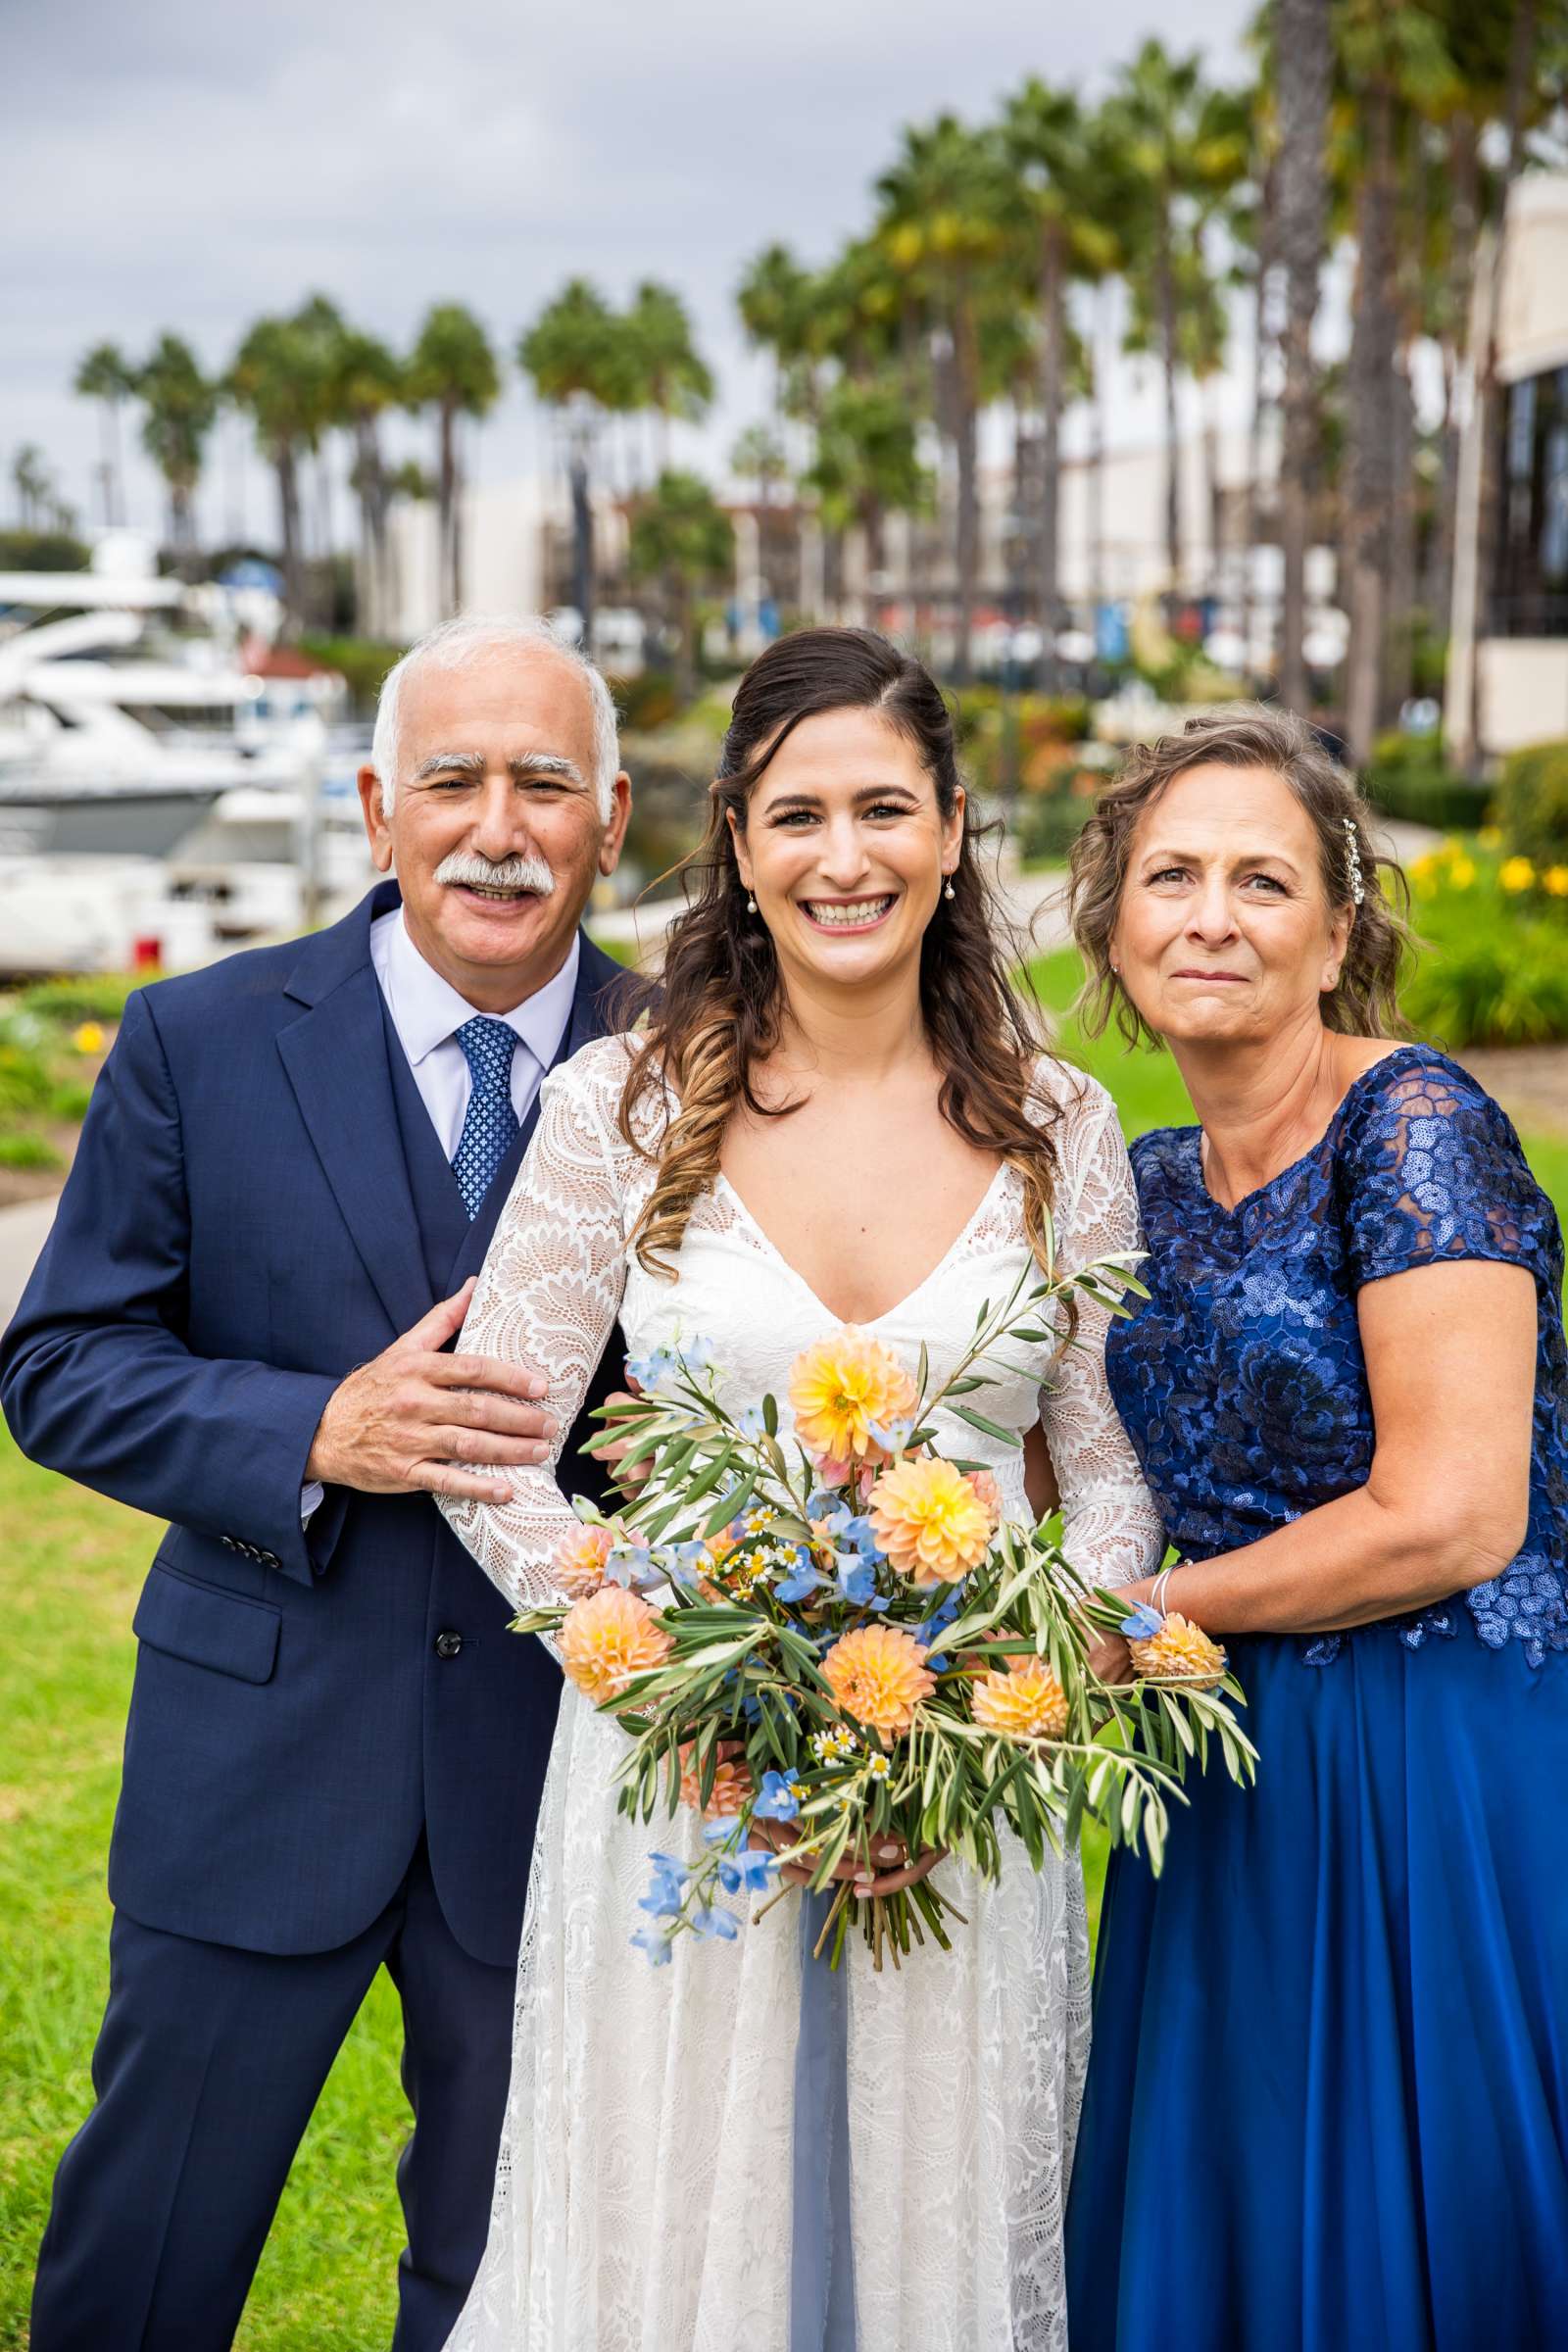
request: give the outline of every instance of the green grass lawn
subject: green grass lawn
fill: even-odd
[[[30,2267],[57,2156],[89,2103],[88,2062],[104,2000],[108,1909],[103,1875],[132,1662],[130,1617],[157,1533],[152,1523],[26,1465],[0,1432],[0,1523],[6,1531],[6,1642],[0,1653],[0,1722],[6,1727],[0,1784],[0,2348],[24,2344]],[[243,2352],[366,2352],[390,2338],[401,2224],[392,2173],[408,2119],[398,2080],[396,2000],[383,1974],[341,2055],[296,2164],[238,2340]],[[1068,1024],[1062,1042],[1116,1092],[1129,1133],[1191,1116],[1180,1081],[1167,1056],[1126,1055],[1114,1041],[1087,1047]],[[1568,1216],[1568,1143],[1530,1144],[1537,1171]],[[1038,973],[1048,1002],[1063,1009],[1077,980],[1071,955],[1048,958]],[[1089,1852],[1092,1893],[1098,1893],[1100,1855]]]

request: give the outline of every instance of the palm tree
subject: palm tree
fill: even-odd
[[[814,495],[825,530],[837,541],[855,524],[863,534],[865,566],[868,577],[866,621],[875,626],[879,575],[885,570],[884,524],[888,513],[913,514],[928,502],[930,481],[918,458],[918,419],[911,416],[896,376],[887,373],[862,379],[844,375],[827,390],[822,404],[813,463],[801,479],[804,487]]]
[[[1036,573],[1039,619],[1045,641],[1044,673],[1048,687],[1055,682],[1054,635],[1060,617],[1059,546],[1060,425],[1067,395],[1067,287],[1070,277],[1099,275],[1116,262],[1117,243],[1097,210],[1103,168],[1092,126],[1075,94],[1031,77],[1006,103],[1002,122],[1003,142],[1013,178],[1032,263],[1038,326],[1038,363],[1041,434]]]
[[[1181,369],[1178,274],[1182,237],[1199,243],[1201,223],[1247,172],[1249,150],[1244,104],[1233,94],[1204,83],[1200,55],[1172,58],[1158,40],[1150,39],[1122,73],[1101,120],[1123,152],[1137,190],[1129,240],[1134,287],[1143,282],[1147,313],[1155,327],[1164,384],[1166,559],[1170,590],[1179,591],[1182,579],[1183,540],[1179,462],[1178,377]]]
[[[297,318],[266,317],[252,324],[228,369],[228,396],[252,418],[258,446],[274,470],[278,488],[280,547],[285,614],[296,626],[305,618],[300,479],[301,463],[317,446],[326,411],[327,353]]]
[[[53,494],[53,476],[41,449],[35,444],[27,443],[19,446],[12,459],[11,481],[17,496],[19,525],[24,532],[38,529]]]
[[[733,561],[733,530],[728,516],[715,501],[709,485],[696,475],[677,469],[664,471],[633,508],[629,540],[629,565],[634,578],[658,578],[676,637],[676,692],[683,702],[694,692],[696,660],[695,599],[704,587],[723,581]]]
[[[638,284],[624,325],[629,363],[639,378],[641,388],[658,420],[658,471],[669,469],[669,429],[672,416],[695,422],[706,414],[714,394],[713,376],[695,346],[690,318],[678,293],[652,280]]]
[[[1281,462],[1278,498],[1283,572],[1279,679],[1282,699],[1290,710],[1306,710],[1307,682],[1303,649],[1305,629],[1305,563],[1312,483],[1317,456],[1317,385],[1311,344],[1324,254],[1328,212],[1327,146],[1332,70],[1331,0],[1277,0],[1272,64],[1279,142],[1275,188],[1274,238],[1285,280]]]
[[[103,456],[99,466],[105,525],[112,527],[124,520],[122,447],[121,413],[124,402],[136,393],[136,372],[116,344],[107,341],[94,346],[81,360],[73,384],[77,396],[99,402]]]
[[[386,635],[391,598],[390,556],[387,525],[392,489],[380,441],[380,420],[388,410],[403,404],[407,396],[405,368],[388,347],[374,336],[343,326],[333,341],[329,364],[326,406],[329,422],[350,434],[355,452],[350,478],[360,509],[360,593],[362,633],[374,637]]]
[[[923,300],[930,322],[940,335],[956,472],[956,560],[957,606],[954,674],[959,683],[968,681],[979,547],[977,429],[981,393],[980,312],[984,291],[1005,249],[1007,167],[997,133],[971,129],[948,114],[928,125],[905,128],[900,156],[877,182],[888,258]]]
[[[408,393],[411,404],[435,407],[438,428],[438,502],[443,604],[450,614],[460,611],[463,601],[462,499],[464,482],[458,436],[458,418],[484,416],[499,397],[501,379],[497,361],[483,326],[465,306],[451,303],[434,306],[426,315],[409,363]]]
[[[640,395],[625,324],[591,282],[574,277],[520,336],[515,356],[541,397],[564,421],[567,440],[567,466],[573,517],[573,600],[580,614],[584,646],[591,649],[595,579],[590,477],[595,441],[605,414],[629,410]]]
[[[137,374],[136,391],[144,409],[142,444],[164,477],[169,494],[171,546],[187,555],[195,545],[193,502],[201,471],[205,442],[218,415],[220,388],[206,378],[190,347],[180,337],[166,331]]]
[[[1355,221],[1357,252],[1355,310],[1348,366],[1349,466],[1347,508],[1348,646],[1346,696],[1346,732],[1352,760],[1364,765],[1386,711],[1392,611],[1388,584],[1396,551],[1399,425],[1396,368],[1401,314],[1399,281],[1400,142],[1409,122],[1408,104],[1438,104],[1452,84],[1452,69],[1440,28],[1424,8],[1379,0],[1340,0],[1337,27],[1341,65],[1352,98],[1356,171]]]

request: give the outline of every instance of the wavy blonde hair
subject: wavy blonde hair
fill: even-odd
[[[872,710],[913,743],[935,787],[939,810],[951,816],[960,788],[951,714],[925,667],[868,629],[816,628],[780,639],[758,659],[741,682],[713,782],[707,834],[686,867],[687,908],[670,931],[661,982],[645,985],[632,1002],[643,1017],[620,1104],[619,1125],[625,1141],[657,1161],[657,1180],[632,1236],[640,1263],[668,1276],[694,1206],[717,1177],[724,1134],[739,1104],[762,1119],[786,1117],[801,1104],[765,1105],[755,1093],[753,1074],[779,1043],[784,996],[771,935],[748,912],[729,819],[744,833],[751,795],[780,745],[803,719],[837,710]],[[1013,1167],[1022,1181],[1025,1230],[1038,1262],[1050,1266],[1057,1154],[1053,1133],[1059,1106],[1035,1095],[1035,1064],[1047,1052],[1037,1006],[1014,988],[1002,931],[966,820],[951,900],[941,899],[921,944],[920,999],[927,1034],[941,1072],[940,1112],[963,1139]],[[638,1110],[656,1102],[664,1114],[657,1152],[649,1152],[633,1129]]]

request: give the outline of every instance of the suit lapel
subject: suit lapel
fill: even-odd
[[[383,889],[332,930],[309,942],[288,987],[310,1009],[278,1033],[278,1048],[306,1127],[346,1224],[394,1330],[401,1334],[429,1310],[433,1298],[409,1181],[387,1059],[380,992],[368,955],[369,921],[397,902],[395,895],[382,905]]]

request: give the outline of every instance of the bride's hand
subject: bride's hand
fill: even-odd
[[[910,1864],[903,1839],[885,1836],[872,1843],[872,1860],[885,1866],[878,1874],[857,1859],[847,1855],[833,1868],[831,1880],[852,1883],[858,1896],[888,1896],[924,1880],[944,1857],[947,1849],[927,1848]],[[751,1842],[784,1854],[799,1840],[800,1833],[793,1823],[759,1819],[753,1823]],[[807,1886],[814,1876],[814,1865],[782,1863],[780,1876],[794,1884]]]

